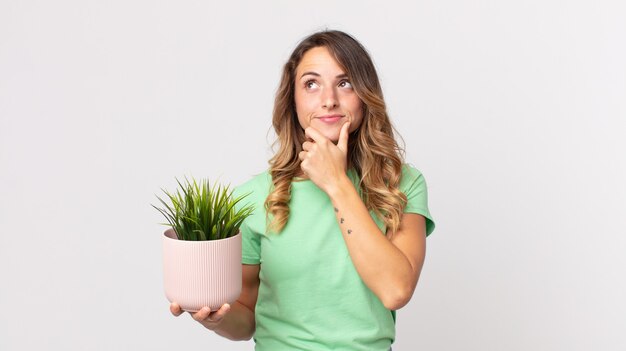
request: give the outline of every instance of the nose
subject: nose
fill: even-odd
[[[338,106],[338,102],[335,89],[331,88],[328,88],[323,90],[322,99],[322,107],[328,109],[332,109]]]

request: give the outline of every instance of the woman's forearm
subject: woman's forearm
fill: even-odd
[[[334,207],[336,216],[353,263],[362,280],[379,298],[388,309],[399,309],[411,296],[415,286],[415,271],[407,257],[383,235],[371,216],[350,180],[346,177],[340,181],[338,187],[329,192],[329,196]]]
[[[217,334],[226,338],[237,341],[244,340],[250,340],[255,330],[255,317],[253,311],[252,311],[237,301],[231,305],[231,309],[224,317],[218,328],[214,329]]]

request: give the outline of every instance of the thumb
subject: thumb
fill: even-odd
[[[343,151],[345,153],[347,153],[347,146],[349,135],[349,131],[350,121],[349,121],[345,123],[342,127],[337,145],[339,149]]]

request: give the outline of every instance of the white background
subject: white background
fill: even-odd
[[[263,171],[272,152],[271,109],[283,62],[301,38],[321,28],[339,29],[351,33],[368,48],[378,68],[392,120],[406,142],[407,159],[425,174],[429,186],[430,206],[438,228],[428,239],[427,258],[413,301],[398,312],[396,350],[626,350],[626,219],[626,154],[626,7],[622,1],[422,1],[417,3],[368,1],[264,2],[150,1],[0,1],[0,350],[165,350],[178,349],[253,350],[253,342],[232,342],[205,330],[188,316],[171,317],[162,289],[160,214],[152,206],[161,187],[172,190],[177,176],[207,177],[236,185]]]

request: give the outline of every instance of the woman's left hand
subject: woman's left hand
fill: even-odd
[[[342,127],[340,132],[339,139],[336,145],[317,130],[310,126],[305,129],[305,135],[314,141],[307,141],[303,143],[303,150],[298,154],[301,161],[301,168],[306,175],[321,189],[327,193],[336,187],[341,177],[346,175],[347,165],[348,139],[350,122],[348,121]]]

